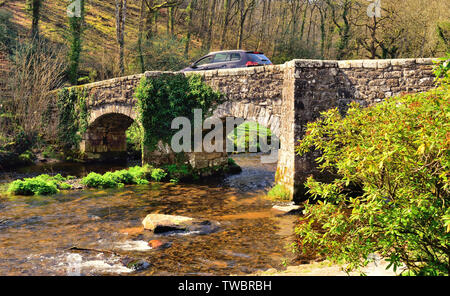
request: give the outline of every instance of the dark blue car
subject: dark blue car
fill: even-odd
[[[233,68],[248,67],[268,65],[272,64],[270,60],[262,53],[253,51],[237,50],[230,50],[226,51],[212,52],[196,61],[191,66],[181,70],[182,72],[189,71],[198,71],[209,70],[224,69]]]

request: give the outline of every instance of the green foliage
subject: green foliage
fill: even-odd
[[[80,10],[80,17],[68,17],[69,26],[70,34],[70,50],[68,56],[69,61],[68,74],[70,82],[74,85],[76,85],[78,81],[78,72],[81,50],[82,52],[82,40],[81,36],[83,32],[84,18],[84,11],[85,1],[83,0],[79,0]]]
[[[274,200],[290,200],[291,198],[291,194],[289,190],[283,185],[279,184],[276,184],[267,194],[267,196]]]
[[[155,149],[159,140],[169,143],[176,130],[171,130],[171,123],[174,118],[182,116],[188,118],[193,122],[194,109],[201,109],[203,113],[204,118],[208,117],[210,110],[212,110],[214,105],[219,104],[222,100],[222,95],[214,90],[203,82],[201,76],[197,75],[191,75],[187,77],[182,74],[172,75],[164,74],[158,77],[152,78],[143,77],[138,87],[135,92],[135,96],[138,100],[137,105],[140,122],[145,131],[143,138],[143,142],[149,150]]]
[[[186,178],[192,177],[193,173],[193,170],[191,166],[187,164],[176,163],[176,164],[165,165],[163,168],[171,179],[178,180],[174,183],[178,183],[178,181]]]
[[[128,169],[120,170],[112,172],[108,172],[102,175],[97,173],[91,173],[82,179],[81,183],[90,188],[114,188],[123,187],[124,185],[141,184],[148,184],[148,179],[151,177],[156,180],[153,176],[154,173],[156,177],[163,175],[164,171],[160,172],[159,169],[154,169],[147,165],[141,167],[139,166],[132,167]]]
[[[166,177],[167,173],[162,169],[158,168],[152,170],[151,175],[152,179],[158,182],[162,180],[162,179]]]
[[[364,109],[355,103],[351,105],[345,118],[335,109],[322,113],[319,120],[308,124],[306,134],[296,150],[302,155],[314,148],[322,152],[317,160],[320,169],[338,174],[338,178],[329,183],[320,182],[311,177],[307,179],[306,186],[313,197],[322,200],[315,204],[306,203],[304,214],[296,228],[299,243],[297,247],[298,251],[318,253],[333,261],[346,261],[350,270],[357,269],[368,264],[371,253],[377,253],[387,258],[395,271],[403,262],[414,275],[444,275],[449,273],[450,236],[449,231],[449,187],[448,174],[450,162],[449,146],[450,118],[450,95],[448,83],[444,83],[438,88],[428,92],[389,99],[385,102]],[[351,185],[361,186],[363,193],[347,192]]]
[[[114,188],[119,187],[119,184],[112,178],[111,173],[107,173],[104,175],[92,172],[82,179],[81,183],[86,186],[90,188]]]
[[[228,165],[233,166],[238,166],[234,159],[232,158],[228,158]]]
[[[46,174],[45,174],[32,178],[26,178],[22,180],[18,180],[14,181],[10,184],[8,188],[8,192],[15,195],[49,195],[58,193],[59,189],[66,190],[71,188],[71,186],[64,182],[68,179],[63,177],[59,174],[54,176],[50,176]]]
[[[141,144],[142,142],[143,134],[142,130],[137,122],[133,122],[129,128],[127,129],[126,133],[127,151],[132,153],[136,153],[138,152],[140,156],[142,149]]]
[[[86,132],[88,125],[88,116],[87,97],[86,90],[82,88],[63,88],[58,94],[58,98],[57,105],[59,113],[58,132],[58,141],[61,147],[66,150],[70,150],[74,147],[77,147],[81,140],[81,135]]]
[[[439,59],[435,62],[435,66],[433,70],[436,77],[435,81],[439,83],[443,82],[447,82],[447,84],[450,80],[450,51],[446,56]]]
[[[234,151],[243,151],[250,152],[250,144],[256,145],[256,150],[251,152],[260,152],[261,150],[259,141],[260,137],[267,140],[267,144],[270,145],[272,135],[270,129],[264,127],[255,122],[248,121],[241,124],[235,128],[233,132],[228,135],[227,138],[234,143]],[[253,146],[252,149],[255,149]]]
[[[31,151],[28,150],[23,153],[19,155],[19,160],[23,163],[29,164],[33,163],[34,160],[36,160],[36,157],[32,151]]]

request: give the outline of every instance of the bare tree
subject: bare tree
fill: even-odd
[[[42,39],[37,39],[30,43],[22,43],[18,46],[11,64],[11,71],[10,84],[12,91],[12,105],[10,106],[17,118],[19,125],[28,133],[38,132],[41,127],[42,116],[49,99],[49,93],[53,90],[61,87],[63,82],[67,62],[64,48],[50,45]]]

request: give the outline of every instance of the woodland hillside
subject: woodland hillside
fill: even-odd
[[[116,0],[78,0],[72,3],[84,6],[79,27],[79,60],[76,65],[76,78],[85,77],[80,82],[99,80],[124,74],[138,73],[144,70],[178,70],[209,51],[224,49],[243,49],[263,51],[275,64],[296,58],[348,59],[363,58],[396,58],[442,56],[449,49],[450,35],[449,2],[441,0],[381,0],[381,17],[368,17],[367,10],[372,1],[362,0]],[[18,32],[19,39],[26,40],[35,35],[64,46],[67,52],[73,51],[73,32],[78,27],[72,26],[66,11],[70,1],[54,0],[0,0],[1,14],[9,14],[11,24]],[[121,59],[121,47],[124,53]],[[74,55],[68,54],[70,60]]]

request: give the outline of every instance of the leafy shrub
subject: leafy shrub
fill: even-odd
[[[291,194],[289,190],[284,186],[280,184],[276,184],[267,194],[267,196],[274,200],[290,200],[291,198]]]
[[[162,180],[162,179],[166,177],[167,173],[162,169],[157,168],[152,170],[151,175],[152,179],[158,182]]]
[[[126,133],[127,151],[137,157],[141,156],[141,145],[143,133],[139,126],[137,122],[135,122],[127,129]]]
[[[435,66],[433,70],[436,77],[435,81],[439,83],[444,83],[449,81],[450,77],[450,53],[447,53],[446,57],[443,57],[439,59],[435,62]]]
[[[63,177],[59,174],[55,176],[51,176],[44,174],[33,178],[26,178],[23,180],[18,180],[14,181],[9,185],[8,190],[9,193],[17,195],[49,195],[58,193],[59,189],[66,190],[71,188],[71,185],[64,183],[67,179]]]
[[[112,179],[111,173],[107,173],[104,175],[92,172],[82,179],[81,183],[86,186],[90,188],[115,188],[120,186],[120,185],[113,177]]]
[[[403,262],[411,273],[419,275],[444,275],[449,273],[450,235],[449,185],[448,176],[450,159],[449,148],[450,113],[449,104],[449,87],[448,82],[429,92],[388,99],[387,101],[364,109],[353,103],[344,119],[336,108],[322,113],[319,120],[308,124],[306,134],[297,148],[299,155],[315,149],[321,151],[321,155],[317,160],[321,169],[335,173],[339,176],[330,183],[319,182],[312,177],[308,178],[306,185],[313,197],[322,200],[315,204],[306,203],[304,214],[296,228],[299,244],[295,247],[299,252],[321,254],[333,261],[343,261],[349,263],[348,270],[357,269],[368,264],[371,253],[377,253],[386,258],[395,271]],[[347,188],[355,184],[363,189],[361,194],[349,194]]]
[[[96,173],[91,173],[82,179],[82,183],[88,187],[93,188],[114,188],[121,187],[125,185],[140,184],[148,184],[147,178],[151,170],[151,166],[136,166],[128,169],[120,170],[113,172],[108,172],[103,175]]]
[[[238,166],[234,159],[232,158],[228,158],[228,165],[233,166]]]
[[[171,179],[172,178],[177,179],[182,179],[191,175],[192,175],[192,167],[186,164],[172,164],[164,166],[165,172],[166,170]]]

